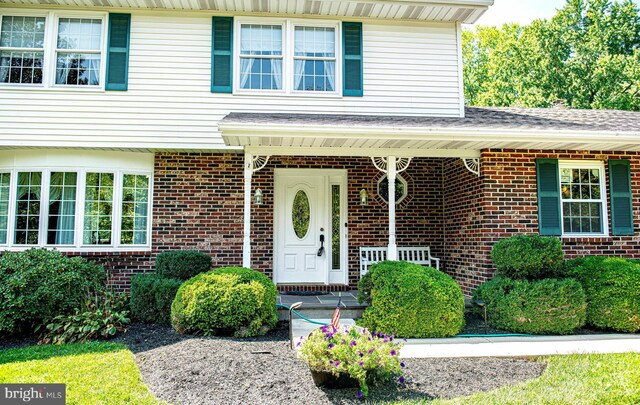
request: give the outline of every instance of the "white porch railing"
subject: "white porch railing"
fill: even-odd
[[[398,256],[397,261],[405,261],[426,266],[433,267],[439,270],[440,268],[440,259],[432,256],[431,255],[429,247],[398,247],[397,252]],[[368,272],[369,266],[379,262],[387,260],[387,247],[360,247],[360,276],[362,277]]]

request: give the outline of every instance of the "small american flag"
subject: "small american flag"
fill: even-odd
[[[339,301],[332,317],[331,321],[331,325],[335,331],[336,330],[339,329],[340,317],[340,315],[341,297],[339,297]]]

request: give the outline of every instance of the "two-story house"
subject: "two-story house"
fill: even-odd
[[[245,265],[269,274],[281,288],[337,290],[355,287],[360,275],[359,247],[382,247],[390,259],[397,258],[398,246],[428,246],[444,270],[455,277],[467,293],[491,275],[490,248],[496,240],[522,231],[561,236],[569,255],[604,253],[640,257],[633,219],[640,214],[640,118],[639,112],[465,108],[462,75],[461,24],[476,22],[493,0],[3,0],[0,9],[0,250],[45,247],[88,256],[105,263],[115,283],[126,289],[131,275],[152,268],[156,253],[171,249],[196,249],[212,255],[215,265]]]

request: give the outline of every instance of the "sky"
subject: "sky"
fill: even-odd
[[[565,4],[565,0],[495,0],[494,4],[479,20],[476,24],[483,25],[501,25],[505,23],[518,22],[516,23],[527,24],[535,19],[542,18],[549,18],[553,16],[558,8],[560,8]],[[640,4],[640,0],[635,1]]]

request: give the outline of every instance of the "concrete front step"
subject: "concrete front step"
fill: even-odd
[[[332,292],[328,294],[311,296],[280,294],[277,298],[277,303],[288,307],[297,302],[301,302],[302,306],[297,311],[304,316],[312,320],[325,319],[331,319],[339,301],[341,298],[341,317],[344,319],[349,318],[356,319],[362,317],[363,311],[368,307],[357,302],[357,291],[348,291],[346,292]],[[278,316],[279,320],[288,320],[288,309],[278,307]],[[294,319],[298,317],[294,315]]]

